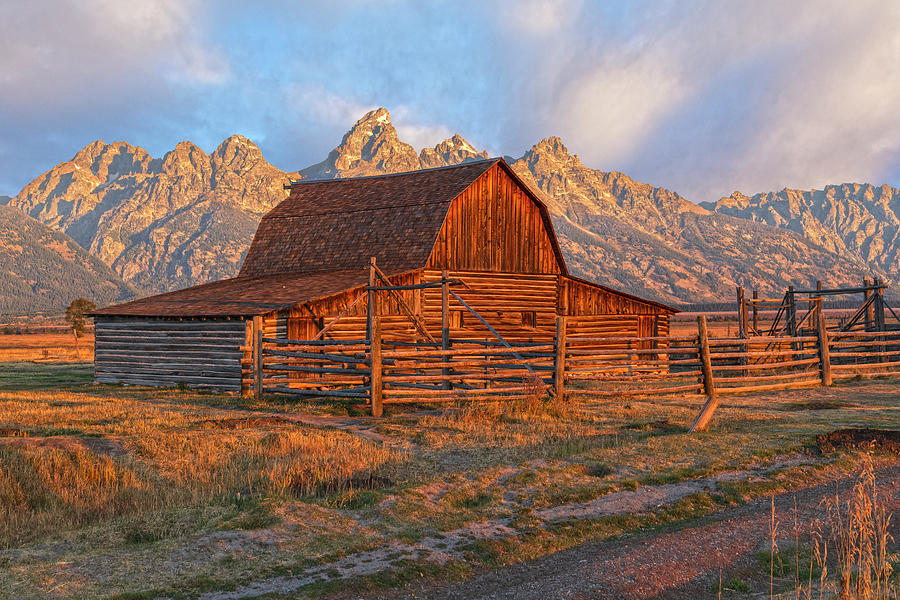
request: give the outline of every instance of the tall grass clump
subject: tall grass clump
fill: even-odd
[[[147,517],[158,511],[215,504],[229,504],[235,498],[287,497],[307,499],[341,493],[362,487],[374,487],[389,481],[389,468],[405,460],[405,454],[344,432],[301,427],[268,432],[258,431],[184,430],[162,431],[130,440],[130,453],[119,456],[108,456],[85,449],[66,449],[35,445],[0,447],[0,547],[9,547],[51,533],[79,527],[106,519],[127,516]]]
[[[559,401],[548,395],[545,385],[537,375],[523,380],[523,393],[512,396],[493,399],[462,398],[454,404],[446,406],[440,414],[422,416],[419,421],[420,426],[434,430],[428,439],[435,446],[462,443],[466,445],[487,444],[494,446],[514,446],[537,445],[548,443],[555,444],[561,440],[588,436],[595,432],[576,403]]]
[[[811,532],[808,572],[805,583],[800,577],[800,551],[799,540],[795,539],[795,565],[794,589],[790,596],[797,599],[834,598],[841,600],[897,600],[900,596],[900,583],[893,569],[893,564],[899,557],[890,550],[893,539],[890,533],[892,514],[888,512],[878,488],[872,461],[867,457],[864,467],[849,495],[843,501],[838,494],[825,502],[826,522]],[[775,598],[775,562],[783,563],[779,557],[776,540],[777,530],[773,502],[770,523],[770,598]],[[796,533],[797,510],[795,505],[795,528]]]
[[[161,497],[157,499],[143,478],[130,466],[86,450],[66,450],[44,447],[26,448],[0,447],[0,545],[7,547],[50,531],[76,527],[104,518],[161,506],[164,501]]]
[[[887,600],[892,597],[892,562],[897,559],[890,551],[890,544],[893,540],[889,530],[892,516],[887,510],[879,494],[872,462],[869,459],[850,496],[843,504],[837,496],[828,505],[828,512],[831,529],[831,537],[837,564],[839,594],[842,599],[853,600]]]

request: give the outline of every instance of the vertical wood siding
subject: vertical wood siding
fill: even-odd
[[[448,268],[452,270],[521,273],[560,273],[562,269],[551,241],[550,224],[544,220],[539,208],[531,199],[500,166],[493,166],[453,201],[426,267],[430,269]]]

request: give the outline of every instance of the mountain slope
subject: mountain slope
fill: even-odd
[[[286,197],[283,186],[292,174],[281,171],[265,161],[258,147],[242,136],[231,136],[209,156],[191,142],[181,142],[161,159],[154,159],[145,150],[122,142],[112,144],[96,141],[25,186],[8,204],[67,234],[107,264],[125,280],[151,291],[163,291],[232,276],[237,272],[261,215]]]
[[[768,293],[779,293],[792,282],[808,282],[820,279],[830,285],[854,281],[867,273],[863,261],[844,258],[791,232],[711,212],[668,190],[637,182],[622,173],[598,171],[585,167],[577,157],[570,154],[558,138],[548,138],[533,147],[511,165],[524,180],[544,193],[572,271],[587,277],[627,291],[671,302],[721,301],[733,297],[735,285],[744,285]]]
[[[126,299],[137,294],[137,289],[123,281],[98,259],[89,254],[68,236],[54,230],[13,208],[0,205],[0,313],[62,312],[74,298],[84,297],[100,305]]]
[[[867,184],[829,185],[822,190],[803,191],[786,189],[776,193],[762,193],[749,197],[737,192],[714,203],[705,203],[706,207],[717,212],[791,230],[839,254],[850,256],[882,270],[893,278],[900,277],[900,190],[886,185],[878,187]]]

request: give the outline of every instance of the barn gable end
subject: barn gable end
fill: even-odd
[[[521,182],[504,162],[498,161],[454,199],[448,210],[425,269],[445,269],[465,271],[566,274],[566,268],[546,209]]]

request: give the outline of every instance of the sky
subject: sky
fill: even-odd
[[[0,195],[14,195],[26,183],[96,139],[130,142],[159,157],[186,138],[209,152],[233,133],[255,140],[268,160],[283,170],[296,170],[322,160],[361,114],[380,105],[389,109],[401,138],[419,149],[458,133],[493,155],[519,156],[543,138],[556,135],[590,168],[621,171],[639,180],[676,191],[692,201],[714,200],[738,190],[748,194],[791,188],[807,189],[847,182],[900,185],[900,1],[719,0],[633,1],[544,0],[419,2],[350,0],[313,1],[89,0],[0,0]]]

